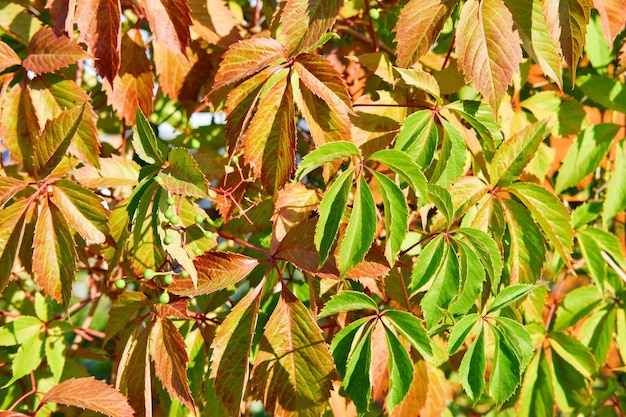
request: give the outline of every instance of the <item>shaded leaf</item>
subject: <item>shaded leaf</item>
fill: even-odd
[[[288,183],[279,193],[274,205],[274,213],[272,217],[273,225],[272,243],[271,246],[272,251],[276,251],[279,244],[291,229],[307,219],[308,219],[312,211],[317,208],[321,196],[319,190],[311,188],[301,183]],[[313,240],[311,235],[311,242]]]
[[[35,209],[27,200],[23,200],[2,209],[2,216],[0,216],[0,291],[4,290],[9,281],[17,253],[19,249],[20,237],[25,226],[25,220],[28,215],[27,211]]]
[[[57,37],[52,29],[44,27],[34,35],[28,46],[27,55],[22,64],[25,69],[33,72],[38,75],[45,73],[54,72],[69,65],[74,63],[79,60],[89,58],[89,55],[85,53],[81,47],[66,36]]]
[[[434,171],[429,181],[436,183],[439,187],[447,187],[455,182],[464,174],[464,170],[466,163],[466,144],[460,132],[450,123],[444,119],[442,120],[443,132],[443,140],[440,151],[438,160]],[[452,215],[447,218],[452,221]]]
[[[17,179],[10,177],[6,177],[2,176],[4,177],[0,177],[0,206],[2,206],[8,201],[17,193],[23,189],[29,186],[28,182]]]
[[[418,257],[417,261],[413,267],[411,278],[410,288],[414,291],[418,291],[435,275],[443,260],[448,247],[445,243],[442,235],[438,235],[424,246]]]
[[[142,0],[148,21],[156,42],[164,44],[169,48],[173,50],[180,51],[182,55],[180,58],[184,59],[185,52],[191,38],[189,28],[192,24],[191,11],[187,0]]]
[[[87,378],[72,378],[52,387],[45,395],[41,402],[42,404],[52,402],[92,410],[106,415],[112,417],[132,417],[134,413],[127,400],[118,390],[107,384],[92,377]]]
[[[148,120],[144,114],[141,108],[138,108],[135,116],[135,126],[133,130],[133,146],[135,151],[142,160],[150,164],[156,164],[157,162],[162,165],[165,163],[164,158],[164,152],[160,146],[153,130]]]
[[[223,0],[190,0],[189,5],[191,9],[191,17],[193,24],[191,29],[208,42],[226,48],[231,44],[237,41],[240,37],[237,27],[240,23],[231,10]]]
[[[359,413],[365,413],[369,408],[372,392],[372,383],[370,374],[370,370],[372,359],[372,327],[369,327],[353,349],[351,349],[342,385],[345,392],[353,401]]]
[[[134,291],[128,291],[123,293],[113,301],[110,309],[105,331],[106,337],[104,340],[104,344],[127,326],[130,319],[143,307],[148,306],[148,300],[144,293]]]
[[[538,415],[549,415],[554,413],[554,395],[552,374],[547,361],[546,356],[543,350],[539,350],[538,354],[534,357],[525,373],[522,385],[518,413],[519,417],[528,417]]]
[[[12,385],[17,381],[39,367],[45,355],[44,344],[46,338],[46,334],[44,331],[40,331],[31,338],[23,342],[19,347],[13,358],[11,364],[12,378],[1,388],[5,388]]]
[[[519,70],[519,65],[522,59],[519,34],[513,30],[513,21],[511,13],[500,0],[471,0],[463,5],[456,32],[465,34],[457,39],[456,48],[459,66],[463,71],[466,81],[472,81],[477,90],[483,95],[493,109],[497,114],[500,102],[513,78]]]
[[[370,297],[363,293],[355,291],[343,291],[335,295],[327,302],[322,310],[318,315],[318,319],[344,312],[362,310],[373,311],[378,312],[378,304]]]
[[[555,352],[578,372],[586,378],[590,378],[595,374],[597,366],[593,356],[586,346],[573,337],[559,332],[554,332],[549,334],[549,339],[550,345]]]
[[[582,76],[577,80],[577,84],[586,96],[596,103],[602,106],[622,113],[626,113],[626,104],[623,103],[626,101],[626,86],[621,81],[612,79],[606,76],[591,74]]]

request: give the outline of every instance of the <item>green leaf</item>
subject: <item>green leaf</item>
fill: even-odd
[[[486,275],[483,267],[478,256],[469,245],[462,241],[456,241],[458,248],[458,253],[460,270],[459,281],[459,295],[449,304],[449,310],[453,315],[465,314],[474,306],[480,295]]]
[[[575,230],[579,229],[588,224],[592,222],[599,217],[603,206],[602,202],[597,201],[593,202],[586,202],[580,205],[574,209],[571,213],[571,218],[572,226]]]
[[[211,345],[210,376],[213,380],[216,392],[222,401],[230,416],[238,416],[248,380],[249,368],[249,358],[259,311],[261,285],[256,290],[252,291],[239,301],[220,325]]]
[[[513,78],[519,70],[519,65],[523,58],[520,46],[520,38],[518,32],[514,31],[512,14],[500,0],[488,0],[484,1],[470,0],[462,8],[458,24],[457,32],[465,34],[457,39],[456,46],[459,67],[464,71],[466,81],[472,81],[475,87],[485,98],[493,110],[497,114],[500,102]]]
[[[595,286],[583,286],[568,292],[560,303],[556,311],[556,317],[553,329],[556,331],[562,331],[574,325],[596,308],[597,308],[602,299],[601,295]]]
[[[540,278],[543,267],[545,249],[544,246],[544,238],[531,217],[527,209],[515,201],[506,199],[502,200],[504,215],[505,215],[510,236],[510,248],[505,264],[508,268],[509,282],[514,283],[522,282],[525,283],[534,283]]]
[[[386,240],[385,247],[385,255],[390,266],[394,266],[397,256],[401,249],[408,230],[409,211],[404,194],[400,189],[392,180],[376,171],[372,171],[382,196],[385,213],[385,236]]]
[[[464,317],[455,324],[450,333],[448,341],[448,355],[454,355],[458,351],[465,342],[467,336],[471,333],[481,316],[476,313],[463,316]]]
[[[580,341],[586,346],[590,348],[598,364],[606,363],[607,356],[611,345],[613,341],[613,337],[615,328],[616,314],[616,309],[608,307],[600,309],[590,316],[583,324],[580,329]]]
[[[459,263],[455,252],[447,245],[443,261],[433,277],[432,285],[421,300],[420,305],[423,311],[427,328],[432,329],[444,316],[443,309],[446,309],[452,300],[458,295],[459,287]]]
[[[549,34],[545,18],[542,11],[542,1],[538,0],[505,0],[504,2],[511,12],[516,26],[519,32],[523,47],[530,57],[540,66],[544,73],[551,79],[556,82],[562,91],[561,59],[558,54],[558,50],[552,41]]]
[[[444,134],[437,164],[430,180],[440,186],[445,188],[454,183],[463,175],[466,161],[466,144],[460,132],[451,124],[445,119],[441,119]]]
[[[585,378],[582,374],[557,352],[552,349],[551,356],[553,369],[554,393],[558,407],[562,410],[566,411],[571,411],[576,407],[583,405],[589,404],[590,396],[589,380]]]
[[[492,288],[498,288],[503,268],[502,256],[494,239],[487,233],[479,229],[471,228],[458,228],[453,232],[463,235],[468,244],[479,257],[483,267],[489,276],[491,281]]]
[[[607,190],[605,197],[602,213],[602,218],[603,226],[607,227],[611,219],[626,208],[626,140],[621,140],[616,147],[616,154],[612,176],[608,183]]]
[[[459,368],[459,372],[461,380],[461,384],[471,400],[476,403],[484,389],[486,365],[484,331],[481,330],[477,337],[463,357]]]
[[[419,291],[436,273],[444,259],[444,251],[447,251],[448,246],[444,244],[444,239],[442,235],[438,235],[424,246],[423,250],[419,255],[417,261],[414,266],[412,271],[410,288],[414,291]]]
[[[498,328],[491,327],[495,340],[494,356],[489,381],[489,395],[498,405],[502,404],[511,397],[521,382],[522,372],[519,359],[514,349],[507,344],[507,340]]]
[[[526,370],[521,390],[519,406],[517,413],[518,417],[532,417],[540,415],[552,415],[554,412],[554,391],[551,371],[545,354],[543,350],[539,350],[538,354],[534,357]]]
[[[421,320],[413,315],[407,312],[396,310],[386,310],[383,317],[389,322],[400,335],[404,337],[426,360],[432,360],[433,352],[430,339],[424,328]]]
[[[318,316],[318,319],[348,311],[366,310],[368,311],[372,310],[378,313],[378,306],[374,300],[365,294],[357,291],[343,291],[338,294],[333,296],[326,304]]]
[[[495,118],[492,109],[486,104],[480,101],[466,100],[461,100],[446,105],[445,108],[449,109],[456,113],[466,120],[484,141],[482,145],[487,161],[490,161],[497,147],[503,140],[503,134],[499,125],[495,122]]]
[[[157,164],[162,166],[165,162],[163,149],[159,145],[158,141],[150,124],[140,108],[138,107],[137,109],[135,125],[133,132],[133,137],[132,141],[133,147],[140,159],[149,164]]]
[[[44,178],[49,175],[60,162],[71,144],[72,139],[76,133],[82,119],[85,109],[85,103],[81,106],[75,107],[69,110],[64,110],[55,118],[48,121],[45,126],[43,131],[37,140],[37,143],[33,150],[33,159],[34,167],[37,178]]]
[[[15,355],[11,364],[12,377],[10,381],[5,384],[2,388],[10,386],[17,381],[39,367],[44,357],[44,351],[45,331],[37,334],[20,345]]]
[[[258,398],[262,398],[268,412],[273,413],[288,410],[306,415],[320,415],[323,411],[332,387],[332,380],[336,379],[333,361],[319,328],[315,323],[308,309],[292,294],[285,288],[278,303],[265,327],[254,362],[251,381],[252,391]]]
[[[576,83],[587,97],[604,108],[609,109],[626,114],[626,89],[622,81],[605,76],[590,74],[579,77]]]
[[[113,337],[127,326],[130,319],[143,307],[147,307],[149,304],[148,300],[145,294],[135,291],[128,291],[123,293],[113,301],[110,309],[105,331],[106,335],[104,341],[104,345]]]
[[[401,403],[406,396],[410,388],[413,378],[413,365],[408,353],[404,347],[400,342],[394,333],[385,327],[386,336],[389,355],[388,363],[389,377],[389,390],[387,396],[387,407],[390,414],[396,406]]]
[[[34,316],[24,316],[18,317],[8,323],[0,328],[0,346],[6,346],[21,345],[33,338],[42,331],[43,322]]]
[[[534,289],[537,287],[534,285],[526,285],[520,284],[518,285],[508,286],[498,293],[494,299],[490,302],[486,312],[487,314],[496,311],[505,307],[519,300],[525,296]]]
[[[365,413],[369,408],[372,386],[370,374],[370,369],[372,357],[372,328],[370,327],[352,351],[349,358],[342,387],[345,392],[353,401],[359,413]]]
[[[50,299],[39,292],[36,292],[34,299],[34,306],[36,317],[43,322],[47,322],[51,320],[53,316],[54,312],[54,306]]]
[[[524,168],[531,160],[535,155],[539,147],[547,133],[547,121],[541,121],[530,125],[518,132],[511,138],[503,143],[497,150],[491,163],[490,168],[490,177],[492,185],[506,185],[519,178]]]
[[[381,150],[376,152],[369,157],[369,160],[377,161],[385,165],[401,177],[402,180],[407,182],[419,197],[423,198],[427,198],[428,194],[427,182],[426,178],[422,172],[420,166],[415,163],[409,156],[402,152],[394,149],[387,150]]]
[[[515,352],[520,364],[520,373],[527,367],[533,355],[534,347],[531,335],[526,327],[514,320],[502,316],[494,318],[507,344]]]
[[[422,168],[427,168],[433,160],[439,139],[439,130],[431,110],[420,110],[405,118],[402,123],[402,127],[398,135],[395,140],[394,148],[405,153]]]
[[[569,214],[561,201],[554,195],[539,185],[528,183],[515,183],[506,187],[506,190],[510,192],[518,198],[527,208],[531,213],[534,220],[538,223],[547,239],[557,251],[566,264],[570,266],[570,257],[572,249],[573,239],[573,230],[570,221]]]
[[[356,192],[353,207],[345,234],[342,241],[337,259],[337,264],[342,276],[350,270],[364,259],[372,244],[376,231],[376,210],[374,200],[366,180],[361,176],[356,187]]]
[[[346,208],[348,196],[351,188],[354,170],[348,169],[339,176],[331,185],[320,202],[318,210],[319,214],[319,220],[316,227],[314,240],[316,248],[320,255],[320,266],[325,263],[338,231],[341,218]]]
[[[429,184],[428,187],[428,200],[432,202],[442,215],[446,218],[448,225],[452,223],[454,219],[454,207],[452,201],[452,197],[447,189],[437,185]]]
[[[579,341],[571,336],[558,332],[553,332],[549,334],[549,338],[550,345],[555,352],[578,372],[586,378],[590,378],[596,373],[597,365],[593,356],[586,346],[585,346]]]
[[[360,151],[352,142],[338,141],[323,144],[305,156],[299,165],[295,175],[295,180],[300,181],[309,173],[325,164],[336,160],[354,156],[360,156]]]
[[[60,382],[63,372],[65,366],[66,358],[65,352],[67,347],[64,334],[59,327],[53,327],[48,330],[48,334],[45,340],[45,356],[48,366],[52,372],[55,382]]]
[[[161,179],[163,188],[167,189],[170,193],[199,198],[208,198],[207,192],[209,184],[194,158],[187,148],[178,147],[174,148],[169,151],[167,167],[162,170],[158,175]]]
[[[600,248],[609,255],[619,265],[624,269],[626,269],[626,259],[622,251],[620,242],[616,235],[600,229],[592,227],[588,227],[578,232],[580,234],[586,235],[595,240]]]
[[[344,379],[347,368],[347,364],[351,354],[353,346],[355,348],[355,337],[358,342],[366,329],[367,323],[372,321],[372,317],[364,317],[353,322],[339,331],[333,338],[330,347],[338,373],[341,379]]]
[[[606,276],[606,262],[602,256],[602,249],[596,240],[585,230],[581,230],[577,232],[577,240],[583,257],[586,262],[585,265],[591,276],[595,281],[598,288],[603,289]]]
[[[583,180],[586,176],[596,170],[602,160],[608,151],[613,139],[620,129],[620,125],[610,124],[596,124],[582,131],[570,147],[561,167],[558,174],[555,187],[555,193],[559,194],[564,190],[577,184]]]

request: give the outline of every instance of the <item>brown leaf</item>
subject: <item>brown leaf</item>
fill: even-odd
[[[356,408],[353,402],[348,398],[340,395],[339,392],[341,385],[341,381],[335,381],[333,384],[333,389],[330,393],[330,400],[329,398],[330,407],[332,411],[332,415],[336,416],[349,417],[357,417],[358,415]]]
[[[11,47],[4,42],[0,41],[0,73],[12,66],[21,64],[21,59],[19,57]]]
[[[45,73],[54,72],[69,65],[74,63],[79,60],[89,58],[88,54],[84,52],[82,48],[68,37],[64,36],[57,37],[52,29],[48,27],[44,27],[34,35],[29,44],[27,50],[27,56],[23,62],[24,68],[38,75]]]
[[[472,81],[475,87],[487,100],[497,115],[499,104],[514,76],[519,70],[519,65],[522,59],[521,42],[518,32],[513,30],[513,20],[510,12],[501,0],[469,0],[463,7],[460,16],[457,31],[464,35],[457,38],[456,49],[458,57],[458,63],[464,74],[467,82]]]
[[[150,348],[153,361],[155,365],[155,372],[163,384],[168,393],[177,399],[196,414],[195,405],[187,380],[186,369],[188,358],[185,348],[185,343],[183,338],[174,324],[170,319],[164,318],[163,319],[157,318],[151,331],[150,336]]]
[[[190,0],[191,16],[193,24],[192,29],[197,34],[211,44],[215,44],[223,48],[228,48],[229,45],[240,39],[238,28],[239,22],[235,17],[231,10],[223,0]]]
[[[273,38],[254,38],[240,41],[230,46],[223,56],[217,73],[215,79],[213,90],[215,90],[243,79],[262,70],[270,64],[276,64],[287,60],[286,52],[281,44]]]
[[[178,51],[184,55],[191,38],[190,37],[189,28],[192,24],[188,2],[185,0],[142,0],[141,2],[145,10],[148,21],[154,35],[155,41],[164,44],[174,51]]]
[[[136,112],[138,107],[147,115],[151,114],[153,110],[153,98],[154,76],[152,72],[150,61],[146,55],[146,48],[139,30],[131,29],[122,37],[122,60],[117,74],[111,85],[106,79],[102,87],[106,91],[109,104],[118,112],[128,125],[134,125]]]
[[[53,387],[49,390],[41,401],[41,404],[53,402],[95,411],[111,417],[132,417],[134,413],[127,400],[118,390],[100,380],[97,380],[92,377],[86,378],[75,378],[67,380]]]
[[[446,21],[456,5],[456,0],[410,0],[402,9],[400,13],[399,18],[394,30],[396,34],[395,40],[397,44],[397,62],[399,66],[406,67],[411,66],[427,53],[436,40]]]
[[[316,209],[321,197],[318,189],[309,187],[301,183],[288,183],[278,194],[272,219],[274,223],[271,246],[272,251],[276,250],[280,241],[284,238],[288,231],[295,225],[302,221],[307,219],[312,211]]]
[[[48,0],[46,6],[50,11],[52,18],[54,32],[59,36],[66,34],[73,33],[74,18],[76,10],[76,7],[78,0]]]
[[[77,23],[80,34],[78,41],[87,43],[89,53],[95,57],[94,65],[99,74],[110,82],[114,80],[120,66],[120,42],[121,28],[120,24],[121,14],[120,0],[76,0],[75,24]],[[68,25],[66,20],[66,29]]]
[[[190,279],[177,278],[174,282],[167,290],[172,293],[183,296],[194,296],[213,293],[229,286],[235,284],[245,277],[259,264],[258,260],[240,254],[227,252],[208,252],[194,259],[194,263],[198,272],[198,279],[197,288],[194,288],[193,284]]]
[[[609,46],[613,45],[615,39],[619,33],[623,30],[626,25],[626,0],[593,0],[593,4],[599,13],[604,34]]]

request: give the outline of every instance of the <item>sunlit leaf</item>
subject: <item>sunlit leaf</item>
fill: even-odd
[[[432,349],[431,342],[424,328],[421,320],[409,313],[398,310],[386,310],[384,313],[385,320],[387,320],[400,335],[404,337],[426,360],[431,360],[432,354]]]
[[[37,74],[52,72],[72,64],[81,59],[85,59],[89,57],[78,44],[74,43],[70,38],[63,36],[57,37],[52,29],[45,27],[38,32],[34,36],[28,46],[27,55],[22,64],[24,68]]]
[[[520,366],[520,362],[513,348],[509,345],[499,329],[492,327],[493,334],[495,337],[495,347],[492,367],[489,379],[489,396],[494,399],[497,404],[502,404],[514,393],[516,388],[521,382],[522,371]]]
[[[427,182],[426,178],[418,165],[408,156],[404,153],[394,149],[382,150],[371,155],[369,159],[375,161],[380,162],[384,164],[401,177],[402,180],[407,182],[420,197],[427,198],[428,194]]]
[[[331,142],[320,146],[306,155],[298,166],[295,176],[295,181],[301,181],[303,177],[317,168],[334,161],[340,159],[353,156],[359,156],[360,154],[359,150],[353,143],[342,141],[340,142]]]
[[[446,309],[452,300],[457,296],[459,289],[459,262],[456,253],[447,245],[445,245],[444,256],[432,279],[432,284],[422,299],[420,305],[424,313],[424,319],[429,330],[444,317],[443,309]]]
[[[15,258],[19,249],[20,238],[29,206],[28,201],[23,200],[2,209],[2,216],[0,216],[0,292],[4,289],[8,283],[15,262]]]
[[[520,399],[518,413],[519,417],[529,417],[537,415],[551,415],[554,411],[554,398],[552,374],[543,350],[540,350],[531,362],[525,373],[520,395]]]
[[[226,3],[222,0],[190,0],[189,5],[191,9],[191,18],[193,23],[192,30],[207,41],[225,48],[239,39],[239,35],[237,27],[240,23]]]
[[[21,64],[21,59],[11,47],[5,43],[0,40],[0,72],[2,72],[8,68],[12,66]]]
[[[573,337],[559,332],[554,332],[549,335],[549,341],[552,348],[561,358],[567,362],[582,375],[587,378],[591,378],[596,372],[597,365],[593,356],[586,346]]]
[[[378,306],[372,298],[360,292],[354,291],[343,291],[334,296],[327,302],[322,310],[318,315],[318,319],[343,312],[360,310],[373,311],[378,312]]]
[[[413,376],[413,366],[408,353],[405,348],[400,342],[393,332],[385,327],[389,357],[388,361],[389,375],[389,390],[387,398],[387,407],[390,412],[403,400],[409,391]]]
[[[626,24],[626,1],[622,0],[593,0],[594,7],[599,13],[605,38],[610,46],[612,45],[616,37],[624,28]]]
[[[606,195],[603,207],[602,216],[603,225],[606,226],[610,220],[626,207],[626,141],[621,140],[616,148],[616,154],[612,176],[608,184]]]
[[[192,23],[188,1],[180,0],[142,0],[141,2],[145,10],[148,21],[156,42],[163,43],[170,49],[182,52],[181,59],[184,59],[184,55],[191,38],[189,30]]]
[[[129,186],[134,186],[138,184],[139,170],[138,164],[131,160],[113,154],[108,158],[99,158],[99,169],[88,165],[82,167],[74,172],[74,178],[82,185],[89,188],[120,187]]]
[[[515,285],[504,288],[503,290],[499,292],[489,305],[487,312],[488,313],[498,310],[520,299],[525,296],[536,287],[533,285]]]
[[[345,392],[353,401],[359,413],[365,413],[369,408],[372,392],[372,383],[370,373],[370,368],[372,360],[372,327],[369,327],[361,338],[351,351],[349,357],[342,386]]]
[[[207,198],[208,182],[191,153],[185,148],[180,147],[171,149],[168,155],[168,165],[158,174],[162,181],[162,186],[173,194],[176,194],[200,198]]]
[[[350,97],[345,84],[341,76],[331,64],[328,60],[313,54],[304,53],[297,56],[293,67],[301,82],[314,94],[335,109],[342,113],[347,113],[352,112]]]
[[[382,195],[385,212],[385,230],[386,234],[385,253],[386,259],[392,267],[400,250],[408,229],[409,210],[404,195],[398,186],[391,180],[385,176],[373,170],[374,177]]]
[[[459,372],[461,379],[461,383],[465,391],[474,402],[479,398],[484,389],[485,379],[484,375],[486,369],[485,346],[485,333],[482,329],[463,357],[459,368]]]
[[[402,128],[395,140],[394,148],[402,151],[411,156],[418,165],[424,169],[428,167],[433,160],[435,151],[439,140],[440,132],[438,126],[435,122],[435,118],[433,112],[429,110],[420,110],[405,118],[402,123]]]

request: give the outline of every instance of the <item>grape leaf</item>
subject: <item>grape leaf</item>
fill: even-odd
[[[127,399],[116,389],[102,381],[90,377],[88,378],[72,378],[52,387],[45,395],[41,401],[42,404],[52,402],[77,407],[89,409],[106,415],[112,417],[132,417],[135,413],[128,403]]]
[[[495,113],[497,114],[500,102],[513,78],[519,70],[519,65],[522,59],[519,34],[513,30],[513,21],[511,13],[500,0],[470,0],[463,6],[460,16],[457,29],[458,34],[463,32],[464,36],[458,37],[456,45],[459,66],[463,71],[466,81],[472,81],[475,87],[486,99]]]
[[[28,45],[27,51],[27,55],[22,64],[25,69],[33,72],[38,75],[53,72],[72,64],[81,59],[85,59],[89,57],[78,44],[74,43],[71,39],[65,36],[57,37],[51,28],[44,27],[35,34]]]

